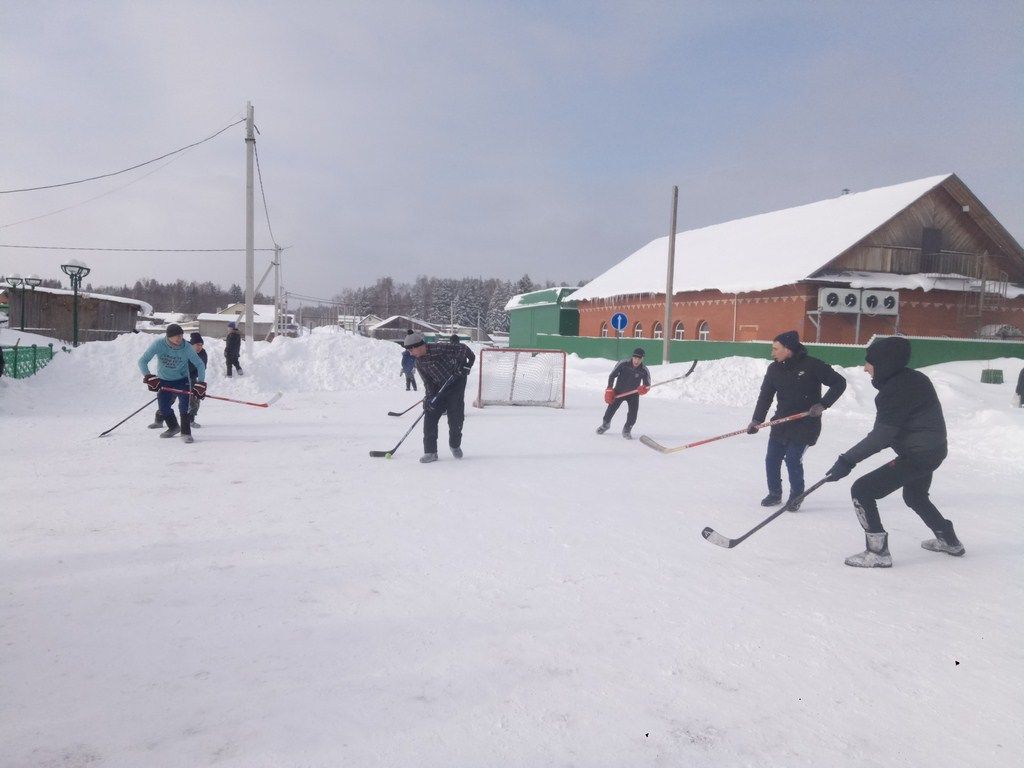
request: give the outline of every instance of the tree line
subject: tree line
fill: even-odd
[[[136,281],[132,287],[126,284],[119,286],[86,286],[87,291],[142,300],[152,305],[155,311],[176,312],[195,315],[202,313],[212,313],[229,305],[244,301],[244,291],[238,284],[233,284],[227,289],[208,281],[202,282],[178,280],[168,283],[163,283],[157,280],[147,278]],[[273,298],[257,292],[254,303],[265,304],[273,304]]]

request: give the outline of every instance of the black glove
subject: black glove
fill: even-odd
[[[202,400],[206,396],[207,386],[206,382],[195,382],[192,387],[192,395],[198,399]]]
[[[808,416],[812,418],[820,418],[822,414],[825,409],[823,405],[817,402],[808,409]]]
[[[746,430],[747,434],[751,434],[752,435],[756,434],[759,430],[760,423],[757,421],[751,421],[748,426]]]
[[[143,375],[143,381],[151,392],[157,392],[160,388],[160,379],[156,375],[150,374]]]
[[[848,476],[852,471],[855,465],[851,463],[841,455],[840,455],[831,469],[825,474],[828,481],[833,482]]]
[[[460,376],[467,377],[471,371],[472,367],[472,363],[463,363],[460,367],[458,372]]]

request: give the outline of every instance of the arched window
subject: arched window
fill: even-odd
[[[634,332],[633,334],[634,338],[643,338],[643,328],[641,323],[637,322],[634,327]]]
[[[677,321],[674,325],[674,339],[679,340],[684,340],[685,336],[685,332],[684,325],[683,321]]]
[[[660,322],[656,322],[653,328],[653,339],[662,339],[664,334],[663,333],[663,327]]]
[[[701,322],[698,326],[698,338],[702,341],[706,341],[710,339],[710,328],[709,324],[706,320]]]
[[[600,327],[600,337],[604,338],[608,338],[608,326],[606,321],[602,321]]]

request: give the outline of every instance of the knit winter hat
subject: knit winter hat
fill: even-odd
[[[408,349],[420,346],[425,344],[424,336],[420,333],[414,332],[406,336],[403,342],[403,346]]]
[[[799,335],[797,331],[793,330],[784,332],[775,337],[774,341],[778,342],[783,346],[795,353],[804,349],[800,341]]]
[[[632,356],[642,358],[645,356],[645,352],[643,348],[637,348],[633,350]]]
[[[192,332],[189,339],[189,344],[205,344],[203,337],[197,332]]]
[[[235,322],[228,322],[227,327],[230,329],[236,329],[236,327],[237,327]]]
[[[181,326],[177,324],[173,323],[168,325],[166,329],[166,335],[168,338],[176,336],[183,336],[183,330]]]

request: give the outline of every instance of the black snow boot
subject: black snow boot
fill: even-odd
[[[764,507],[775,506],[781,503],[782,499],[781,494],[774,494],[770,493],[761,500],[760,504]]]
[[[164,428],[164,418],[159,410],[155,413],[154,422],[147,426],[149,427],[147,428],[154,429]]]
[[[610,423],[604,421],[596,430],[596,434],[603,434],[608,431],[610,427]]]
[[[795,512],[799,511],[802,501],[802,495],[796,495],[790,497],[787,502],[785,509],[789,512]]]
[[[194,439],[191,433],[191,416],[187,413],[183,413],[181,416],[181,437],[185,443],[193,443]]]
[[[943,529],[934,531],[936,538],[922,542],[921,546],[929,551],[942,552],[950,555],[959,557],[965,553],[965,549],[956,534],[950,521],[946,521],[946,524]]]
[[[887,533],[883,531],[877,533],[869,532],[865,533],[866,548],[864,552],[846,558],[845,564],[852,567],[871,568],[888,568],[892,566],[892,559],[887,546]]]
[[[165,421],[167,429],[159,434],[161,438],[170,438],[176,436],[181,431],[176,417],[172,414],[165,417]]]
[[[624,427],[622,431],[622,437],[626,439],[632,439],[631,433],[631,429],[628,427]]]

